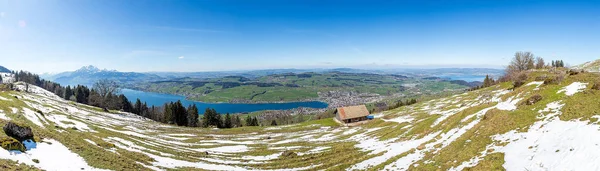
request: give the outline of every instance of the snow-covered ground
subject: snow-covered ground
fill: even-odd
[[[14,74],[1,72],[0,75],[0,77],[2,77],[1,81],[2,79],[1,83],[13,83],[15,81],[13,75]]]
[[[44,142],[36,143],[34,148],[30,149],[24,153],[18,151],[14,151],[10,152],[5,150],[0,150],[0,158],[13,160],[30,165],[31,165],[47,170],[59,171],[66,170],[103,170],[95,168],[89,166],[82,157],[72,152],[66,147],[58,141],[50,139],[45,139]],[[34,162],[33,159],[37,159],[39,163]]]
[[[574,82],[573,83],[565,87],[558,91],[558,93],[560,93],[564,92],[566,95],[571,96],[578,92],[579,92],[586,88],[586,87],[588,83]]]
[[[600,163],[597,162],[600,158],[597,152],[600,151],[600,138],[593,135],[600,135],[600,126],[595,124],[590,124],[587,122],[574,120],[570,121],[561,121],[558,116],[563,105],[559,102],[554,102],[547,105],[545,109],[539,111],[544,115],[541,120],[532,125],[527,132],[521,132],[511,131],[505,134],[495,136],[493,139],[509,143],[504,146],[493,147],[496,151],[504,153],[506,162],[503,166],[508,170],[518,170],[522,169],[529,170],[600,170]]]

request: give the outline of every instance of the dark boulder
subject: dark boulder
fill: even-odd
[[[21,142],[28,139],[33,139],[34,137],[33,133],[30,127],[26,126],[21,126],[15,123],[11,122],[8,122],[3,128],[5,134],[16,139]]]
[[[298,155],[294,152],[289,150],[287,150],[283,152],[280,157],[285,158],[293,158],[297,156]]]

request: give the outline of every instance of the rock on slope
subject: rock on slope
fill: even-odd
[[[13,160],[47,170],[103,169],[116,170],[156,170],[179,169],[234,170],[380,170],[384,169],[397,170],[492,170],[504,168],[510,170],[600,170],[597,163],[600,140],[600,127],[598,123],[600,108],[600,91],[591,89],[599,76],[594,73],[585,73],[569,76],[563,74],[567,72],[531,71],[528,78],[565,76],[564,80],[557,84],[545,85],[541,82],[530,79],[528,83],[511,91],[512,83],[503,83],[492,87],[406,106],[379,114],[375,120],[357,127],[339,127],[329,119],[314,121],[300,124],[266,128],[246,127],[225,130],[177,127],[158,123],[127,113],[118,112],[106,113],[96,108],[62,100],[35,86],[30,86],[29,92],[0,92],[0,114],[11,120],[28,124],[41,139],[36,148],[21,154],[0,150],[0,159]],[[531,105],[524,104],[525,100],[534,95],[540,95],[542,99]],[[282,157],[283,152],[297,154]],[[0,118],[0,123],[7,123],[6,119]]]

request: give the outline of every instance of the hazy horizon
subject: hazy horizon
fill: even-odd
[[[438,68],[458,67],[477,68],[503,68],[516,51],[530,51],[548,61],[561,59],[573,65],[596,59],[600,52],[597,32],[600,28],[600,11],[596,10],[599,5],[596,1],[400,1],[393,2],[379,1],[360,2],[320,1],[112,1],[46,1],[28,0],[16,1],[0,0],[0,47],[1,65],[13,70],[25,70],[37,73],[72,71],[87,65],[128,72],[191,72],[253,70],[287,68],[307,69],[312,68],[388,68],[415,67]]]
[[[33,72],[39,74],[47,74],[51,75],[58,74],[65,72],[70,72],[75,71],[84,67],[93,66],[100,70],[109,70],[107,71],[115,70],[119,72],[126,72],[149,73],[183,73],[206,72],[246,72],[250,71],[273,70],[317,70],[340,69],[345,69],[370,70],[392,71],[395,70],[419,70],[450,69],[458,68],[461,69],[489,69],[504,70],[504,67],[497,67],[489,66],[491,67],[473,66],[441,66],[437,65],[421,66],[384,66],[380,67],[374,66],[354,66],[326,67],[311,67],[289,68],[267,68],[257,69],[219,70],[210,70],[188,71],[125,71],[108,68],[91,65],[85,65],[78,68],[68,70],[53,72]],[[19,71],[19,69],[13,69],[7,66],[7,68],[12,70]]]

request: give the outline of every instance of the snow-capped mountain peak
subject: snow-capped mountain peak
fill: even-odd
[[[81,72],[94,73],[102,71],[98,68],[92,65],[87,65],[89,66],[84,66],[81,68],[75,71],[76,72]]]

